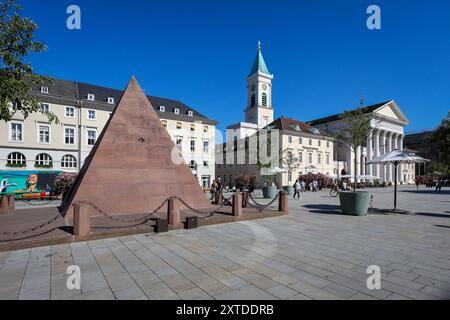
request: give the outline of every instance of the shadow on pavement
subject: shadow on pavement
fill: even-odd
[[[326,214],[336,214],[340,215],[341,213],[340,206],[335,205],[319,204],[310,204],[302,206],[305,208],[310,209],[309,211],[313,213]]]
[[[433,189],[423,189],[421,190],[398,190],[398,192],[414,193],[425,194],[445,195],[450,195],[450,190],[446,190],[444,189],[439,192],[437,192]]]
[[[416,212],[415,215],[428,216],[433,217],[446,218],[450,218],[450,215],[448,214],[429,213],[421,212]]]
[[[450,228],[450,226],[444,225],[435,225],[433,226],[444,228]]]

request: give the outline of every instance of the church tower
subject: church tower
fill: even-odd
[[[258,42],[258,50],[251,70],[247,79],[247,106],[245,110],[245,122],[256,124],[259,130],[272,122],[274,117],[274,111],[272,105],[272,83],[273,75],[270,74],[262,55],[261,46],[260,42]]]

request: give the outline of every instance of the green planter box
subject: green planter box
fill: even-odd
[[[262,189],[263,197],[271,199],[275,197],[277,193],[277,187],[271,186],[267,187],[263,187]]]
[[[287,191],[288,195],[294,195],[294,188],[291,186],[285,186],[284,185],[283,190]]]
[[[371,197],[373,195],[369,192],[363,191],[354,192],[347,191],[339,193],[340,204],[343,215],[351,215],[362,216],[367,215]]]

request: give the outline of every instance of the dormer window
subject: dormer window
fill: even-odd
[[[95,95],[93,94],[87,94],[87,100],[91,101],[95,101]]]
[[[193,111],[191,110],[188,111],[188,116],[192,117],[193,115]]]
[[[107,99],[108,104],[114,104],[115,100],[113,99],[115,98],[109,97]]]
[[[175,114],[179,114],[180,112],[181,111],[177,108],[175,108],[174,111]]]
[[[159,106],[159,111],[161,112],[165,112],[165,106]]]
[[[46,86],[41,86],[40,91],[42,93],[48,94],[49,92],[49,88]]]

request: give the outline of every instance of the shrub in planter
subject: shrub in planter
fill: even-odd
[[[26,166],[26,164],[6,164],[6,167],[15,168],[25,168]]]
[[[60,175],[55,179],[55,181],[54,190],[56,195],[64,195],[72,186],[75,181],[76,177],[76,173],[64,173]]]

